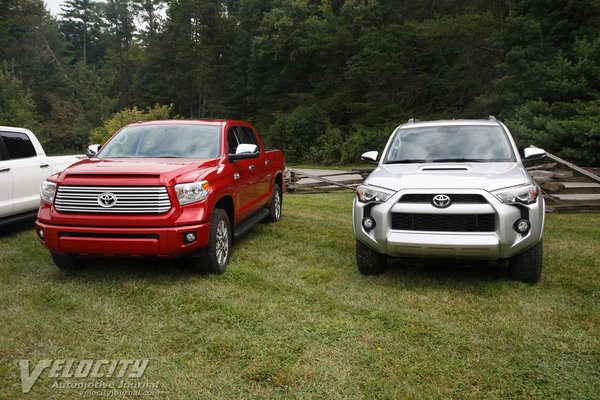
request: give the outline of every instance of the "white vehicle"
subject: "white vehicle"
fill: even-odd
[[[38,140],[30,130],[20,128],[0,126],[0,226],[28,219],[35,219],[40,202],[39,192],[41,183],[49,176],[63,170],[68,166],[85,158],[83,155],[47,156]]]
[[[394,131],[379,161],[377,152],[364,153],[362,159],[379,165],[357,190],[353,211],[357,262],[361,274],[376,274],[383,271],[388,257],[419,257],[466,258],[486,260],[508,260],[512,278],[534,284],[540,280],[542,265],[542,237],[544,221],[544,201],[540,190],[522,164],[545,157],[545,151],[537,148],[526,148],[522,159],[508,128],[491,116],[488,120],[460,120],[423,122],[411,120]]]

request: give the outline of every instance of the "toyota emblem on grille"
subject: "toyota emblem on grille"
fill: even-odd
[[[432,204],[434,207],[441,208],[445,208],[451,205],[451,200],[449,196],[441,194],[437,195],[435,195],[432,200]]]
[[[116,203],[117,202],[117,198],[115,194],[106,192],[99,194],[97,200],[98,204],[102,207],[107,208],[113,207]]]

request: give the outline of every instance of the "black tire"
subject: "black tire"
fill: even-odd
[[[268,220],[271,222],[277,222],[281,219],[282,205],[282,194],[280,186],[278,184],[274,184],[273,189],[273,193],[269,209],[269,215]]]
[[[71,271],[83,269],[88,264],[88,260],[83,258],[67,254],[59,254],[51,251],[51,255],[54,262],[56,266],[62,270],[71,270]]]
[[[542,268],[543,248],[542,239],[536,245],[521,253],[509,259],[509,264],[511,276],[513,280],[521,281],[527,283],[534,284],[540,281]]]
[[[369,248],[357,239],[356,242],[356,259],[359,272],[363,275],[376,275],[383,272],[387,264],[387,257],[385,254],[381,254]]]
[[[192,262],[194,269],[199,272],[206,273],[221,274],[225,272],[229,261],[232,245],[232,233],[230,221],[226,211],[219,208],[215,208],[212,213],[209,240],[208,245],[203,249],[192,256]]]

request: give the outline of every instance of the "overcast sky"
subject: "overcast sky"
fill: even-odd
[[[64,0],[44,0],[47,6],[47,7],[53,16],[58,16],[58,15],[61,11],[60,7],[62,3],[63,5]]]

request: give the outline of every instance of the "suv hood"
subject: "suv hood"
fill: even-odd
[[[383,164],[378,166],[365,181],[366,184],[397,191],[404,189],[482,189],[488,191],[492,191],[504,188],[529,183],[531,179],[520,163],[509,162],[507,163],[445,163]]]

